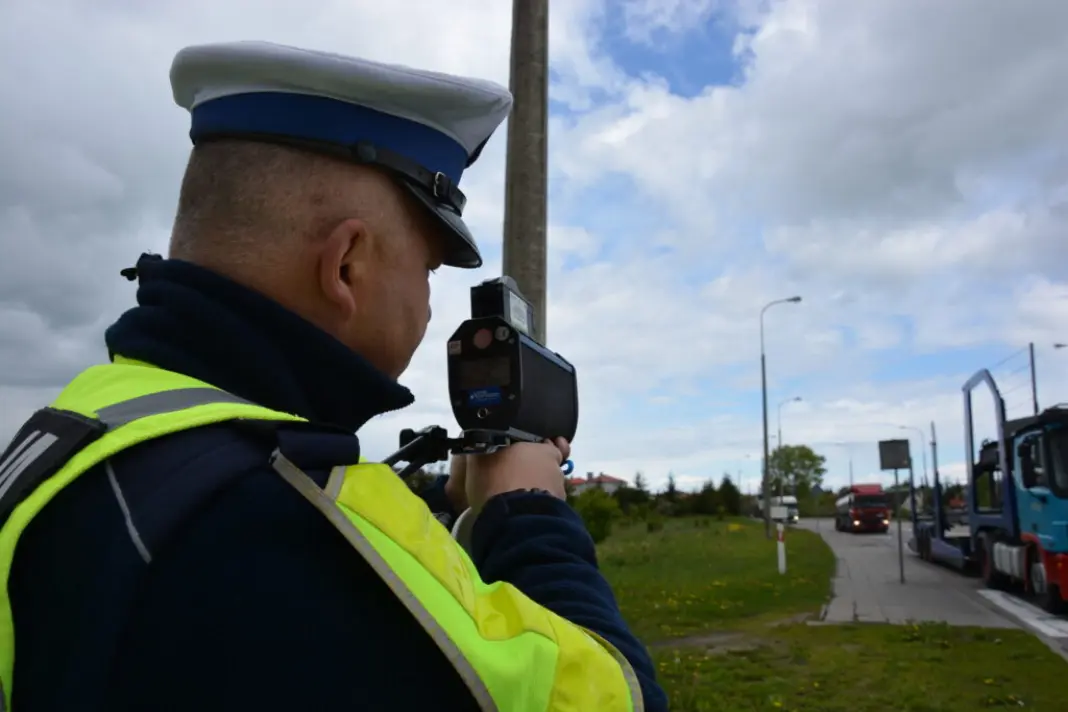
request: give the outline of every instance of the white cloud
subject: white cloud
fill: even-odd
[[[1068,208],[1068,96],[1056,90],[1067,82],[1068,6],[1061,2],[876,1],[706,2],[576,0],[551,7],[552,97],[568,110],[551,118],[550,345],[576,363],[582,390],[582,417],[574,452],[579,467],[629,476],[641,468],[655,484],[673,469],[682,483],[741,470],[752,484],[760,453],[758,314],[767,301],[797,293],[804,302],[770,309],[765,320],[771,404],[798,393],[805,401],[782,412],[786,442],[821,443],[836,482],[844,482],[850,449],[826,443],[865,442],[851,447],[857,477],[875,473],[875,440],[901,435],[896,426],[937,422],[947,464],[962,462],[960,384],[977,367],[1034,340],[1042,399],[1068,401],[1068,353],[1048,349],[1054,341],[1068,341]],[[16,98],[0,117],[0,334],[0,440],[81,366],[104,358],[101,329],[131,302],[132,288],[116,274],[144,249],[163,250],[186,152],[186,117],[172,103],[165,77],[173,53],[185,44],[226,39],[267,39],[508,81],[509,4],[490,0],[454,0],[446,13],[428,0],[380,4],[327,2],[312,7],[289,0],[150,3],[12,0],[0,6],[0,94]],[[434,319],[427,341],[403,379],[419,396],[413,409],[373,421],[363,435],[370,454],[385,455],[400,428],[452,422],[444,386],[444,339],[466,315],[468,286],[500,271],[494,243],[502,228],[504,130],[465,180],[469,220],[489,250],[489,264],[477,273],[445,272],[434,278]],[[656,40],[664,62],[687,67],[670,42],[710,17],[746,29],[734,42],[745,82],[680,97],[652,67],[630,76],[615,59],[630,50],[606,30],[619,14],[634,41]],[[1006,400],[1027,409],[1029,390],[1009,368]]]

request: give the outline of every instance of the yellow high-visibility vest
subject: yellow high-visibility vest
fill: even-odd
[[[483,710],[518,711],[630,712],[643,709],[639,684],[628,661],[609,642],[538,605],[509,583],[484,584],[469,557],[421,501],[387,465],[364,463],[338,463],[323,489],[277,450],[270,456],[274,470],[314,507],[321,512],[390,587],[452,663]],[[99,421],[106,427],[102,435],[77,452],[14,508],[0,530],[0,712],[10,710],[16,641],[7,583],[20,534],[49,501],[81,474],[133,445],[180,431],[231,420],[302,421],[299,417],[264,408],[187,376],[117,356],[115,363],[91,367],[74,379],[50,407]]]

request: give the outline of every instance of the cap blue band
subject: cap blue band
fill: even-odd
[[[457,185],[467,164],[468,155],[459,143],[450,137],[423,124],[361,106],[319,96],[278,92],[262,92],[232,95],[208,101],[192,109],[190,137],[195,144],[202,137],[221,134],[232,136],[263,134],[330,143],[341,146],[352,146],[363,140],[406,157],[432,172],[441,172]]]

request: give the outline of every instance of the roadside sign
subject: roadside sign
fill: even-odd
[[[900,493],[899,470],[910,470],[910,488],[912,480],[912,464],[908,439],[896,439],[894,440],[879,441],[878,445],[879,449],[880,469],[884,471],[894,471],[894,496],[896,501]],[[900,583],[905,584],[903,533],[902,528],[902,516],[897,516],[897,527],[899,570]],[[894,514],[901,514],[894,510]]]
[[[880,469],[884,471],[907,469],[910,467],[910,456],[909,441],[906,439],[890,440],[882,441],[878,442],[880,465]]]

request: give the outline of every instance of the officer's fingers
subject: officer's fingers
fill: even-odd
[[[570,444],[564,437],[558,437],[554,439],[553,443],[560,452],[561,454],[561,463],[569,458],[571,449]]]
[[[550,447],[554,455],[557,465],[561,465],[565,461],[562,453],[553,440],[546,439],[542,441],[542,446],[548,446],[547,451]]]

